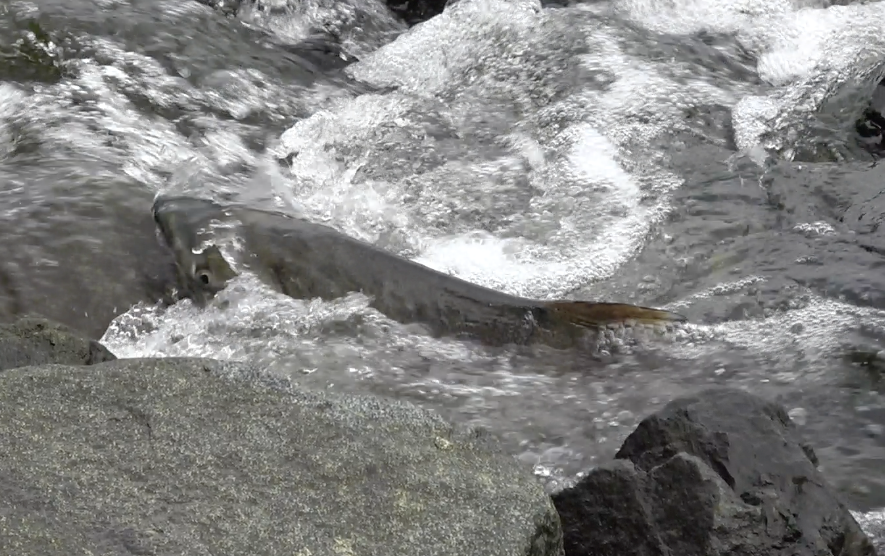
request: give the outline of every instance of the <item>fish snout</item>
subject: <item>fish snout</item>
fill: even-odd
[[[210,220],[218,217],[218,206],[208,200],[185,198],[160,198],[155,200],[152,207],[152,214],[156,224],[158,236],[173,253],[178,271],[179,285],[183,294],[199,305],[204,305],[218,292],[225,288],[228,281],[236,275],[216,245],[204,246],[200,240],[199,230],[207,228]]]

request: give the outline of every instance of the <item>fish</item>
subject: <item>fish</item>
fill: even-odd
[[[649,324],[666,326],[687,321],[686,317],[670,311],[622,303],[573,300],[540,300],[511,295],[452,276],[345,234],[332,227],[286,213],[231,204],[221,204],[205,198],[157,196],[151,209],[159,235],[174,254],[182,294],[203,307],[239,273],[233,268],[245,268],[275,290],[292,298],[333,300],[357,292],[364,294],[373,308],[398,323],[424,325],[431,335],[470,338],[491,345],[543,343],[556,348],[573,347],[588,330],[598,330],[615,325]],[[224,256],[214,235],[219,227],[232,231],[240,246],[232,266]]]

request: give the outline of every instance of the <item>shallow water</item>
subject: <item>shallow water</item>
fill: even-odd
[[[405,398],[457,420],[489,427],[553,489],[612,454],[642,417],[670,400],[712,384],[730,384],[782,400],[818,452],[824,472],[856,510],[885,507],[885,399],[880,375],[885,318],[885,281],[877,239],[882,171],[853,128],[882,78],[884,7],[877,3],[842,6],[804,2],[591,2],[556,8],[518,0],[463,0],[436,18],[409,30],[376,1],[257,3],[230,17],[197,2],[105,1],[99,2],[10,2],[0,12],[0,164],[6,249],[5,314],[27,306],[100,333],[114,317],[102,340],[120,357],[194,355],[257,361],[313,387]],[[149,200],[158,192],[194,195],[292,211],[443,271],[517,295],[615,300],[662,306],[686,314],[692,323],[663,335],[647,330],[614,332],[600,352],[565,352],[542,348],[492,349],[468,342],[431,338],[419,328],[388,321],[356,294],[334,302],[285,299],[243,275],[203,311],[184,301],[169,307],[153,304],[169,281],[169,262],[149,228]]]

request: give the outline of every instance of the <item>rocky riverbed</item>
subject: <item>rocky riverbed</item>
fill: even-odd
[[[0,328],[0,544],[3,554],[52,556],[84,553],[111,555],[250,554],[346,555],[409,554],[436,555],[713,555],[872,556],[875,547],[817,469],[813,448],[802,441],[783,407],[737,389],[715,388],[675,401],[643,420],[612,461],[590,470],[574,486],[549,496],[527,466],[503,451],[495,436],[478,429],[449,424],[432,412],[408,403],[309,389],[246,364],[187,358],[118,359],[101,345],[53,322],[31,317]]]

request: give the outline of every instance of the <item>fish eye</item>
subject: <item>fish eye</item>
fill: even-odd
[[[201,270],[196,273],[196,278],[204,285],[208,286],[211,281],[211,273],[207,270]]]

